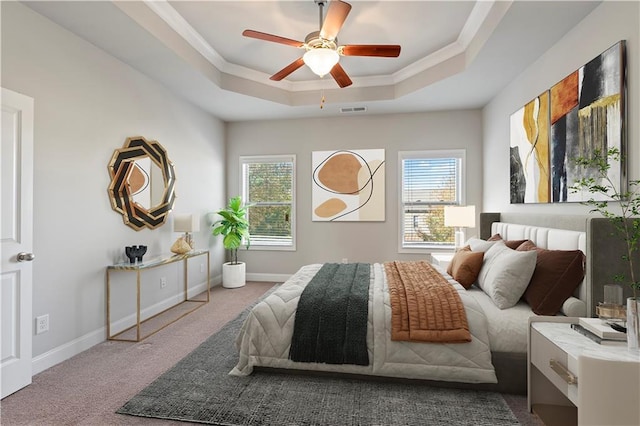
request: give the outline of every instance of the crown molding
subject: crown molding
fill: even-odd
[[[495,29],[513,1],[485,0],[477,0],[456,41],[407,66],[391,75],[384,75],[361,77],[353,77],[353,88],[358,88],[395,85],[424,73],[446,76],[455,74],[467,67],[488,37]],[[144,0],[145,4],[202,56],[219,72],[290,92],[301,92],[336,88],[330,79],[319,79],[303,81],[271,81],[268,74],[228,62],[165,0]],[[461,54],[465,54],[466,60],[461,69],[460,61],[453,61]],[[468,49],[474,45],[474,54],[469,54]],[[443,68],[434,73],[434,69],[439,67]],[[451,64],[457,64],[452,69]]]

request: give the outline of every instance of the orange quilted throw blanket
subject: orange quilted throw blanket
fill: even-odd
[[[459,343],[470,342],[471,338],[464,306],[456,289],[436,270],[429,263],[422,261],[409,262],[396,261],[384,263],[389,288],[392,313],[392,340],[447,343]]]

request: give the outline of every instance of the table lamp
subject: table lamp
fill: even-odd
[[[176,215],[174,219],[173,226],[173,232],[185,232],[184,238],[188,245],[193,249],[194,247],[194,242],[192,236],[192,232],[199,232],[199,218],[191,214],[185,215]]]
[[[455,249],[457,250],[463,246],[465,238],[464,228],[474,228],[476,216],[475,213],[475,206],[444,206],[444,225],[448,227],[455,227]]]

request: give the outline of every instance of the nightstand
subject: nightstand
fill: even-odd
[[[637,403],[640,399],[640,353],[627,350],[627,344],[601,345],[583,336],[571,328],[571,323],[578,323],[578,318],[556,317],[532,317],[529,326],[528,367],[528,402],[529,410],[536,413],[547,426],[556,425],[640,424],[640,408]]]
[[[445,271],[453,258],[455,254],[456,253],[431,253],[432,263],[441,266]]]

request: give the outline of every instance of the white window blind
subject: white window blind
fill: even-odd
[[[256,248],[262,247],[291,249],[295,247],[294,236],[294,196],[295,156],[262,156],[260,157],[241,157],[241,163],[243,194],[243,198],[246,203],[251,205],[248,210],[249,230],[251,237],[251,247]]]
[[[401,248],[451,248],[454,244],[454,228],[444,226],[444,205],[458,205],[462,203],[462,171],[464,155],[464,150],[447,151],[400,152],[401,188],[400,224],[401,234]]]

